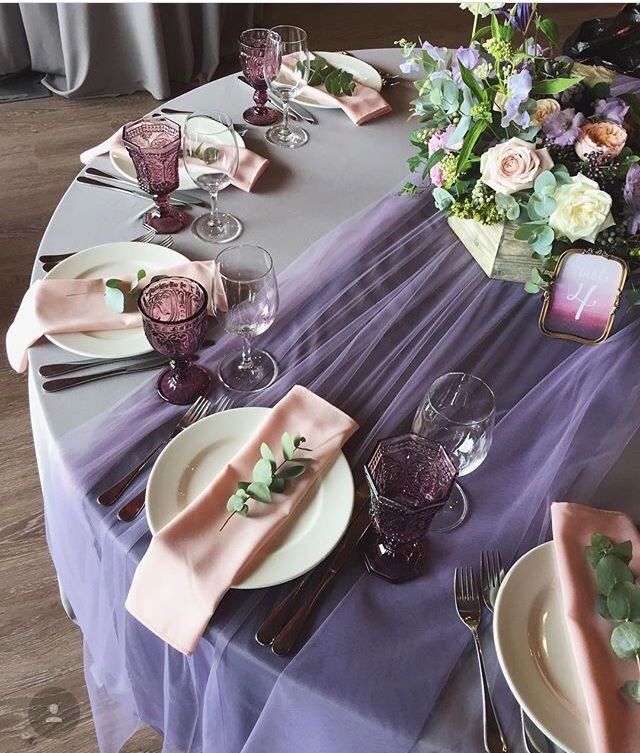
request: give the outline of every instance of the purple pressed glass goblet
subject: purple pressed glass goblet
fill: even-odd
[[[426,563],[424,538],[435,515],[446,503],[457,475],[457,465],[443,446],[414,434],[407,434],[380,441],[365,467],[365,475],[370,489],[371,511],[375,527],[371,527],[365,539],[364,549],[365,563],[369,571],[393,582],[406,581],[422,574]]]
[[[280,112],[266,105],[268,97],[267,86],[264,75],[264,59],[267,40],[269,36],[269,29],[253,28],[242,32],[240,36],[240,62],[244,75],[255,90],[254,95],[255,106],[244,111],[243,116],[244,120],[253,125],[261,126],[272,125],[280,120]]]
[[[205,369],[192,363],[192,358],[201,346],[207,333],[207,307],[208,297],[204,288],[197,282],[188,278],[174,276],[161,278],[146,286],[140,296],[138,303],[142,316],[144,331],[149,342],[156,351],[171,358],[170,367],[161,374],[157,384],[158,392],[162,398],[173,404],[183,405],[192,403],[196,398],[207,394],[211,384],[211,376]]]
[[[169,194],[179,187],[178,161],[181,147],[181,130],[179,125],[165,118],[159,117],[151,119],[142,119],[126,124],[123,128],[122,136],[126,148],[133,162],[140,187],[152,195],[156,205],[155,210],[145,213],[144,222],[152,227],[159,233],[176,233],[191,221],[186,213],[170,205]]]

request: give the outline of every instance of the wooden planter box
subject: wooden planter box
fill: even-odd
[[[533,258],[529,243],[515,239],[513,235],[518,226],[510,222],[484,225],[473,220],[450,216],[446,219],[451,228],[488,277],[523,283],[530,279],[532,269],[540,266],[540,261]]]

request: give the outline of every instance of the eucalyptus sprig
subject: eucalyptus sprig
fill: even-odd
[[[106,307],[118,313],[122,313],[138,301],[141,291],[139,287],[139,283],[146,275],[145,269],[140,269],[137,273],[135,282],[131,283],[127,281],[116,278],[111,278],[106,280],[104,293]]]
[[[260,448],[261,457],[254,466],[251,481],[239,481],[235,493],[229,497],[226,507],[230,514],[221,527],[220,532],[235,514],[247,517],[249,513],[249,500],[254,500],[266,504],[271,503],[273,493],[282,493],[285,489],[288,481],[292,480],[304,474],[311,459],[296,456],[296,450],[311,452],[311,450],[302,446],[307,439],[299,434],[292,436],[286,431],[281,438],[281,447],[283,460],[279,465],[269,445],[263,442]]]
[[[632,556],[632,544],[630,540],[615,545],[610,538],[602,534],[593,533],[590,546],[585,548],[586,557],[595,570],[597,584],[600,592],[596,604],[598,612],[604,619],[617,623],[612,632],[610,640],[611,646],[617,657],[622,660],[635,659],[640,673],[640,587],[636,585],[635,578],[629,567]],[[626,681],[619,691],[629,700],[640,703],[640,680]]]
[[[317,56],[310,61],[310,67],[308,83],[311,87],[323,84],[328,92],[335,96],[351,96],[355,89],[355,82],[352,75],[346,71],[331,66],[324,58]],[[304,74],[304,62],[299,61],[295,67]]]

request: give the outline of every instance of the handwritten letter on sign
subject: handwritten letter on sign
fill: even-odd
[[[627,265],[622,259],[569,250],[560,258],[551,287],[546,295],[540,319],[540,327],[546,335],[595,344],[603,341],[609,334],[627,273]]]

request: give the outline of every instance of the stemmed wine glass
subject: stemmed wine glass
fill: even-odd
[[[268,29],[254,28],[242,32],[240,36],[240,61],[243,73],[249,82],[254,88],[254,96],[255,106],[244,111],[243,116],[244,120],[252,125],[261,126],[271,125],[280,121],[280,113],[275,109],[266,105],[267,99],[267,87],[264,74],[264,60],[267,40],[270,33]]]
[[[195,220],[192,225],[192,230],[197,237],[208,242],[226,243],[238,237],[242,231],[242,223],[234,215],[218,211],[218,192],[230,184],[238,169],[239,153],[237,138],[231,118],[226,113],[215,111],[205,113],[195,113],[187,117],[184,127],[183,144],[183,161],[189,177],[199,186],[209,193],[211,201],[211,212]]]
[[[264,62],[264,75],[269,89],[274,96],[282,100],[283,106],[283,122],[267,129],[266,138],[270,143],[289,148],[297,148],[308,142],[308,133],[303,129],[289,123],[289,104],[307,83],[309,77],[310,59],[306,32],[299,27],[283,25],[274,27],[267,38]]]
[[[271,256],[264,248],[252,245],[240,245],[222,250],[217,257],[217,281],[220,286],[220,294],[215,297],[216,315],[226,331],[244,338],[242,353],[222,361],[218,369],[219,379],[230,389],[245,392],[260,391],[274,382],[278,372],[278,364],[267,351],[251,349],[251,339],[267,330],[274,321],[279,302],[278,289]]]
[[[192,363],[192,359],[204,341],[208,326],[208,294],[197,281],[187,278],[174,276],[157,278],[144,288],[138,301],[146,337],[154,350],[170,358],[170,368],[160,374],[157,385],[159,395],[168,402],[183,405],[192,403],[196,398],[208,394],[211,382],[210,374],[202,367]]]
[[[495,417],[495,397],[488,385],[478,377],[460,372],[453,372],[441,376],[434,381],[414,417],[413,432],[440,444],[445,447],[458,463],[458,477],[468,474],[475,470],[486,458],[492,439]],[[445,507],[435,517],[430,530],[437,532],[447,532],[459,526],[468,514],[468,498],[461,486],[456,483]]]
[[[180,148],[180,126],[164,117],[144,118],[128,123],[123,127],[122,136],[124,144],[133,162],[140,187],[152,195],[157,208],[144,214],[144,222],[160,233],[175,233],[182,229],[191,220],[186,213],[170,205],[169,194],[179,187],[178,163]]]

